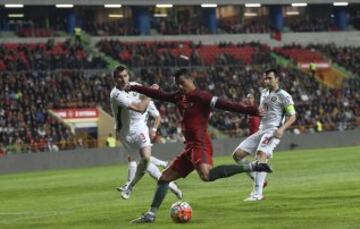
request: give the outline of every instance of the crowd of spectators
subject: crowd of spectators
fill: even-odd
[[[354,76],[360,78],[359,70],[360,68],[360,47],[351,47],[349,46],[339,47],[334,44],[312,44],[307,46],[307,48],[317,50],[325,54],[334,62],[348,70],[351,71]]]
[[[359,114],[359,104],[353,99],[358,97],[359,93],[354,87],[346,86],[341,90],[332,90],[324,87],[310,75],[297,69],[289,68],[282,68],[278,66],[280,69],[283,87],[289,91],[293,96],[300,115],[294,132],[299,133],[315,131],[315,125],[319,121],[323,124],[323,130],[342,130],[355,127],[359,121],[355,119]],[[266,62],[270,66],[274,66],[274,60],[271,58],[269,49],[261,49],[262,45],[252,45],[261,51],[255,51],[252,65],[245,65],[240,61],[236,61],[232,56],[221,53],[217,56],[216,61],[210,67],[201,63],[197,65],[190,60],[188,67],[195,67],[199,71],[200,69],[198,84],[203,88],[210,91],[216,95],[223,96],[233,99],[245,98],[246,93],[252,93],[257,94],[258,82],[262,76],[263,72],[266,67]],[[149,84],[156,83],[160,83],[163,88],[167,89],[171,89],[173,85],[171,78],[171,67],[175,67],[176,63],[169,60],[166,65],[160,63],[134,62],[130,64],[134,69],[135,74],[140,82],[145,82]],[[214,112],[210,123],[215,127],[233,136],[238,136],[244,134],[243,130],[246,125],[246,119],[239,115],[227,112]],[[173,138],[178,139],[179,130],[178,115],[172,105],[168,105],[160,104],[161,108],[165,115],[168,127],[163,130],[164,135]],[[121,53],[122,50],[131,48],[133,50],[150,50],[147,44],[122,44],[115,41],[111,41],[109,47],[119,48],[113,53]],[[155,49],[149,53],[133,52],[143,58],[156,59],[151,57],[152,54],[156,56],[156,50],[162,50],[154,44]],[[168,44],[168,49],[177,48],[180,43],[173,43],[172,45]],[[219,46],[224,47],[231,47],[235,44],[220,43]],[[327,98],[332,94],[336,100],[330,102]],[[102,41],[102,46],[109,41]],[[166,113],[167,110],[171,112]]]
[[[174,53],[177,51],[183,51],[187,53],[191,52],[190,43],[188,42],[151,42],[143,43],[139,42],[129,43],[120,42],[119,40],[101,40],[97,45],[99,50],[119,61],[124,64],[130,67],[141,66],[170,66],[181,65],[187,63],[183,61],[179,56]],[[199,60],[194,55],[188,55],[191,57],[191,64]]]
[[[151,22],[152,33],[164,35],[211,34],[206,24],[202,19],[196,20],[176,20],[170,17],[165,18],[154,18]],[[216,33],[241,34],[264,33],[272,33],[274,30],[268,20],[263,18],[249,20],[245,20],[239,15],[234,17],[218,19],[218,27]],[[115,36],[138,35],[139,33],[132,21],[127,20],[112,21],[105,21],[100,23],[92,22],[86,22],[81,25],[83,30],[94,36]],[[285,20],[283,32],[308,32],[331,31],[340,31],[332,17],[325,18],[317,17],[311,18],[307,17],[301,17],[291,20]],[[349,21],[350,29],[352,25],[356,30],[359,18],[355,17]]]
[[[296,32],[308,32],[329,31],[338,31],[339,29],[336,25],[336,24],[333,18],[329,17],[325,18],[317,17],[312,18],[308,18],[304,17],[306,18],[301,18],[288,22],[287,25],[290,29],[291,31]]]
[[[100,23],[89,21],[83,23],[81,27],[83,30],[93,36],[118,36],[135,35],[139,35],[139,31],[136,28],[131,21],[125,20],[112,20],[110,21],[105,21]]]
[[[52,39],[45,43],[29,44],[15,44],[8,43],[4,44],[0,44],[0,71],[16,71],[39,70],[71,69],[101,69],[106,67],[105,62],[98,57],[93,55],[86,51],[82,44],[78,42],[72,42],[68,40],[62,43],[55,43]]]
[[[291,130],[297,133],[316,132],[316,124],[319,120],[323,126],[323,130],[342,130],[355,128],[360,125],[358,118],[360,114],[359,92],[356,88],[346,87],[336,90],[331,90],[324,87],[312,77],[299,70],[277,66],[280,71],[282,89],[283,88],[293,95],[298,115],[298,120]],[[227,66],[217,65],[219,66],[197,68],[198,74],[197,83],[199,87],[219,96],[223,96],[237,101],[245,99],[246,93],[252,93],[259,97],[258,88],[266,66],[262,65],[247,65]],[[231,136],[242,136],[246,134],[247,124],[246,116],[229,112],[215,111],[211,117],[210,124],[214,127]],[[149,84],[154,82],[159,83],[161,87],[167,90],[173,89],[173,81],[169,78],[170,70],[165,68],[162,69],[148,68],[139,72],[139,77],[144,83],[144,79],[149,79]],[[167,125],[173,123],[172,128],[168,128],[163,131],[164,136],[171,138],[179,139],[179,116],[173,106],[161,102],[160,107],[166,118]],[[329,101],[330,96],[335,99]]]
[[[251,20],[245,21],[239,16],[234,16],[236,17],[232,17],[219,20],[219,28],[227,33],[233,34],[240,33],[269,33],[272,31],[270,25],[268,21],[260,20]]]
[[[8,149],[8,151],[25,152],[30,151],[35,152],[49,150],[51,146],[61,149],[71,149],[77,147],[83,147],[85,143],[82,139],[76,139],[68,128],[48,114],[48,109],[73,108],[84,108],[100,106],[108,107],[108,91],[112,84],[110,76],[102,72],[98,73],[91,71],[62,70],[50,72],[46,71],[10,72],[1,74],[0,79],[0,86],[3,90],[0,93],[0,140]]]
[[[1,90],[0,95],[0,144],[1,151],[12,152],[35,152],[49,150],[53,151],[73,148],[84,144],[81,139],[76,139],[72,134],[69,129],[48,114],[48,109],[53,108],[88,107],[92,107],[105,102],[107,97],[97,92],[102,75],[89,79],[89,75],[94,74],[79,70],[84,69],[105,68],[105,62],[96,57],[92,57],[79,43],[73,43],[69,41],[54,44],[50,39],[47,43],[35,44],[0,44],[0,86]]]
[[[350,17],[349,19],[350,23],[353,27],[354,29],[359,30],[360,30],[360,10],[357,10],[357,11],[351,14],[350,13]]]
[[[201,19],[199,20],[195,19],[191,19],[179,21],[180,20],[175,20],[172,18],[155,18],[152,22],[152,26],[156,31],[158,33],[164,35],[170,35],[203,34],[209,34],[210,32],[207,27],[202,21]]]
[[[54,27],[48,28],[38,23],[31,20],[11,20],[6,24],[2,26],[6,28],[6,30],[13,31],[19,36],[22,37],[50,37],[59,36],[59,32],[55,30],[54,31]]]
[[[188,59],[180,58],[183,62],[172,61],[171,56],[162,56],[164,63],[149,63],[145,61],[129,62],[132,70],[132,80],[148,85],[156,83],[166,91],[176,90],[174,81],[171,75],[175,68],[182,67],[188,67],[196,71],[198,76],[196,80],[199,87],[219,96],[223,96],[238,101],[245,99],[247,93],[252,93],[258,98],[259,94],[258,89],[264,70],[269,67],[278,67],[281,80],[281,86],[293,96],[298,114],[298,120],[291,130],[295,133],[317,132],[316,126],[319,121],[323,124],[323,130],[340,130],[351,129],[360,125],[360,93],[358,89],[359,81],[347,81],[342,89],[329,89],[323,86],[310,75],[297,69],[277,66],[270,54],[271,50],[258,43],[242,44],[221,43],[217,46],[223,48],[237,46],[249,46],[253,48],[252,63],[248,64],[236,59],[229,54],[218,53],[214,63],[210,65],[203,64],[202,57],[198,55],[195,59]],[[83,108],[100,106],[110,113],[110,108],[108,100],[109,93],[113,85],[111,76],[107,70],[69,70],[45,71],[36,70],[16,72],[3,72],[0,76],[0,85],[3,89],[0,93],[0,152],[26,152],[31,151],[35,152],[48,150],[55,151],[59,149],[70,149],[78,147],[86,147],[86,143],[81,139],[75,137],[70,130],[48,114],[47,110],[53,108]],[[100,41],[99,46],[111,53],[115,53],[131,49],[129,61],[133,59],[133,55],[138,55],[140,59],[151,59],[158,54],[158,50],[175,48],[187,46],[193,53],[204,45],[187,42],[161,43],[153,43],[155,47],[151,52],[148,44],[140,43],[129,43],[125,44],[113,41]],[[230,112],[214,111],[210,121],[211,126],[230,136],[242,136],[247,134],[247,121],[246,116]],[[162,124],[159,130],[160,135],[165,139],[171,141],[177,141],[182,139],[180,124],[180,116],[174,104],[156,102],[162,117]]]
[[[97,45],[99,50],[130,67],[150,67],[155,66],[159,67],[166,66],[199,66],[211,64],[215,64],[216,59],[218,59],[220,64],[235,64],[243,62],[251,63],[254,62],[259,64],[268,63],[271,61],[270,54],[270,49],[268,46],[260,44],[256,42],[250,43],[240,43],[236,44],[229,42],[223,42],[216,45],[205,45],[200,43],[196,44],[188,41],[166,42],[134,42],[128,43],[117,40],[101,40]],[[189,58],[183,59],[184,55]]]

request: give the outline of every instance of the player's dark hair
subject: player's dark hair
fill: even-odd
[[[113,71],[113,76],[114,78],[117,74],[118,73],[128,69],[126,66],[122,65],[119,65],[115,67]]]
[[[271,74],[269,73],[274,73],[275,78],[279,78],[277,70],[274,68],[269,68],[271,69],[267,69],[265,72],[266,75]]]
[[[177,78],[181,76],[189,77],[188,76],[190,75],[188,70],[186,68],[182,68],[177,70],[176,70],[174,74],[174,77]]]

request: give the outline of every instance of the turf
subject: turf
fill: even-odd
[[[178,182],[184,192],[185,200],[190,203],[193,209],[193,218],[190,223],[182,225],[172,223],[169,214],[169,206],[177,200],[174,195],[169,193],[157,215],[157,223],[149,225],[130,225],[129,221],[139,216],[142,212],[146,211],[151,200],[156,183],[148,175],[139,183],[130,200],[126,201],[122,200],[115,187],[123,183],[125,179],[127,170],[125,165],[39,172],[5,175],[0,175],[0,228],[67,228],[197,228],[218,228],[222,229],[233,228],[292,228],[329,228],[360,228],[360,147],[338,148],[284,152],[275,154],[272,163],[275,172],[267,177],[270,184],[266,191],[266,201],[249,203],[241,201],[249,194],[251,187],[251,183],[247,176],[242,174],[212,183],[201,182],[196,173],[192,173],[189,177]],[[215,164],[232,163],[230,156],[215,158]]]

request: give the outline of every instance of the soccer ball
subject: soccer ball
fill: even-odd
[[[172,219],[175,223],[186,223],[190,221],[192,217],[192,209],[190,205],[187,202],[179,201],[173,204],[172,205],[170,209],[170,215]]]

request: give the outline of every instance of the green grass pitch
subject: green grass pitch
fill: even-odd
[[[139,216],[142,212],[146,211],[151,201],[156,182],[147,175],[137,186],[130,200],[126,201],[122,200],[115,187],[125,182],[127,169],[125,165],[26,173],[0,176],[0,228],[27,228],[59,228],[63,229],[74,228],[105,228],[207,228],[233,229],[246,228],[272,228],[276,229],[283,228],[317,228],[337,228],[341,229],[360,228],[360,147],[354,147],[308,150],[302,150],[276,153],[271,163],[275,172],[268,176],[269,184],[265,191],[266,200],[259,202],[243,202],[251,190],[251,183],[248,177],[243,174],[211,183],[203,183],[194,172],[186,179],[181,179],[178,183],[184,192],[184,200],[190,203],[193,209],[193,219],[189,224],[180,225],[172,222],[169,216],[169,206],[177,200],[170,191],[158,213],[156,224],[147,225],[131,225],[129,221]],[[231,156],[215,158],[215,164],[232,163]]]

